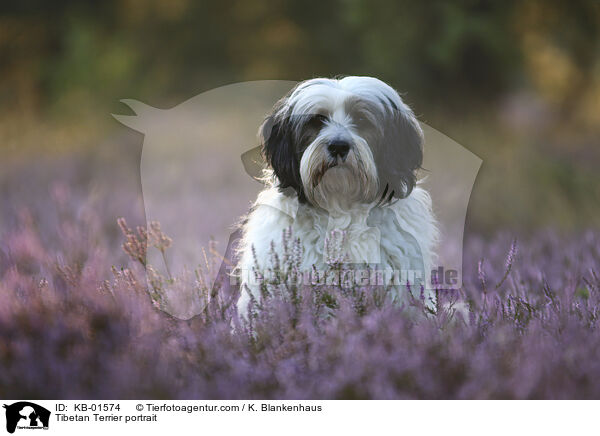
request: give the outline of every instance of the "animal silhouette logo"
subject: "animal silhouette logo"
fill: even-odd
[[[10,434],[14,433],[17,428],[22,429],[48,429],[51,412],[43,407],[31,402],[22,401],[8,405],[4,405],[6,417],[6,429]]]
[[[210,247],[218,259],[226,259],[221,268],[211,269],[207,277],[210,287],[231,263],[232,247],[239,234],[232,232],[241,216],[245,215],[263,187],[265,162],[256,138],[257,130],[278,99],[295,86],[297,82],[272,80],[236,83],[202,93],[170,109],[159,109],[136,100],[126,99],[121,101],[134,113],[127,115],[113,115],[116,120],[144,135],[140,166],[140,175],[145,213],[148,222],[159,221],[165,233],[172,238],[173,243],[166,257],[159,250],[148,248],[146,263],[165,276],[178,276],[206,263],[204,248]],[[440,269],[457,272],[453,286],[461,287],[463,235],[467,208],[474,183],[482,161],[467,149],[431,127],[421,122],[426,144],[423,167],[427,170],[423,186],[431,195],[435,214],[440,227],[441,237],[438,265]],[[179,287],[176,293],[165,295],[170,303],[165,311],[176,318],[189,319],[203,311],[203,303],[197,300],[197,293],[183,296]],[[378,232],[379,210],[365,211],[369,231]],[[349,259],[349,263],[360,262],[378,263],[377,250],[369,250],[376,255],[373,259]],[[339,224],[331,216],[326,225],[328,230],[335,230]],[[280,211],[294,217],[296,212],[292,209]],[[372,238],[376,242],[385,239],[385,233]]]

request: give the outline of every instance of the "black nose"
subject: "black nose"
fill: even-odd
[[[328,146],[328,150],[331,156],[335,158],[340,157],[344,160],[348,154],[350,149],[350,146],[348,142],[341,140],[336,140],[331,142]]]

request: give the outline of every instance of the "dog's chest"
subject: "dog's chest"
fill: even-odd
[[[408,268],[415,262],[411,259],[421,259],[421,251],[415,238],[402,228],[393,211],[388,208],[375,208],[371,205],[358,205],[351,210],[336,214],[301,205],[292,226],[295,237],[299,237],[303,247],[303,269],[309,269],[314,265],[318,266],[338,262],[353,264],[362,264],[379,265],[385,268]]]

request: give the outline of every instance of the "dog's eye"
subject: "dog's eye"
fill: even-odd
[[[314,128],[320,128],[324,125],[327,120],[327,117],[321,114],[316,114],[311,116],[307,124],[311,127]]]
[[[369,123],[369,120],[366,116],[362,115],[359,114],[354,117],[354,123],[359,126],[364,125]]]

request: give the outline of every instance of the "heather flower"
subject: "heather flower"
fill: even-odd
[[[326,264],[338,268],[347,261],[348,257],[346,250],[346,231],[337,229],[330,231],[325,238],[324,244],[325,260]]]
[[[515,238],[512,243],[509,251],[506,258],[505,263],[505,273],[501,280],[496,286],[497,289],[502,285],[509,275],[512,269],[513,262],[515,257],[517,253],[517,241]]]
[[[478,263],[478,277],[481,284],[484,292],[487,290],[486,283],[486,277],[484,269],[484,261],[482,258]]]
[[[170,247],[172,243],[172,239],[163,233],[161,229],[160,223],[156,221],[151,221],[149,224],[148,240],[148,244],[156,248],[163,253]]]
[[[137,228],[138,234],[136,235],[127,225],[125,218],[119,218],[117,221],[120,228],[126,240],[122,245],[123,249],[131,259],[138,261],[142,266],[146,267],[147,239],[147,234],[144,228],[140,227]]]

